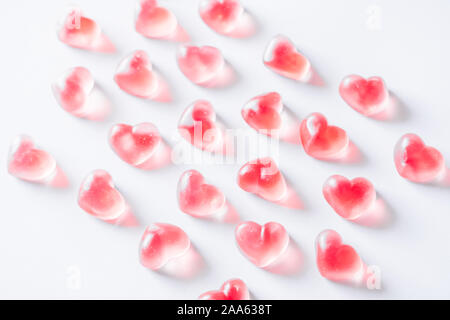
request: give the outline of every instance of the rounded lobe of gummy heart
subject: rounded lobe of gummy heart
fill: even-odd
[[[83,210],[92,215],[103,220],[112,220],[121,216],[126,209],[126,202],[121,194],[115,187],[111,177],[105,170],[95,170],[86,177],[81,184],[78,196],[78,204]]]
[[[307,117],[301,122],[300,129],[300,136],[304,149],[310,156],[318,158],[325,158],[332,157],[339,154],[348,147],[349,141],[347,134],[343,129],[335,126],[329,126],[325,117],[319,113],[313,113]]]
[[[273,159],[269,158],[262,158],[248,162],[239,169],[237,183],[244,190],[258,195],[263,198],[270,201],[278,201],[284,198],[288,189],[284,178]]]
[[[330,230],[324,230],[317,236],[316,243],[316,260],[317,266],[321,275],[326,278],[333,281],[350,281],[356,279],[363,268],[363,262],[355,250],[351,246],[343,244],[341,237],[336,231]]]
[[[221,133],[216,124],[216,114],[211,104],[205,100],[197,100],[190,104],[183,113],[178,124],[178,131],[182,137],[193,145],[204,150],[212,150],[217,145],[221,139]]]
[[[177,59],[179,67],[183,74],[194,83],[198,84],[202,84],[211,80],[218,76],[225,66],[225,62],[221,53],[217,48],[209,46],[198,47],[194,46],[180,46],[177,55]]]
[[[169,10],[159,6],[155,0],[141,0],[137,8],[135,27],[137,32],[149,38],[163,38],[172,35],[176,31],[178,24],[175,15]]]
[[[225,198],[222,192],[215,187],[209,184],[206,184],[203,176],[197,170],[188,170],[182,174],[178,183],[178,200],[180,208],[183,212],[196,217],[204,217],[212,215],[225,206]]]
[[[12,175],[23,180],[35,182],[43,182],[53,174],[55,173],[56,167],[56,162],[52,156],[45,151],[36,148],[33,141],[29,136],[21,135],[16,137],[11,145],[8,157],[8,172]]]
[[[236,241],[243,254],[254,264],[259,267],[265,267],[276,261],[286,249],[289,243],[289,236],[286,230],[281,224],[274,222],[269,222],[262,226],[254,222],[243,222],[236,227],[235,233]]]
[[[130,94],[142,98],[151,98],[156,92],[158,88],[158,80],[156,75],[152,70],[152,65],[146,53],[141,50],[137,50],[123,59],[120,63],[115,73],[114,80],[121,89]]]
[[[116,154],[124,161],[135,166],[142,164],[154,155],[161,143],[161,138],[158,130],[152,123],[142,123],[134,126],[123,124],[117,124],[112,127],[109,134],[109,143]]]
[[[141,239],[139,250],[140,261],[142,265],[149,269],[156,270],[162,267],[170,260],[181,256],[187,252],[190,247],[190,240],[186,233],[180,228],[174,225],[162,223],[153,223],[147,227]]]
[[[343,79],[339,87],[339,92],[343,100],[352,108],[364,115],[369,116],[377,114],[383,111],[386,107],[389,94],[382,78],[378,77],[372,77],[367,79],[367,80],[360,76],[356,75],[349,75]]]
[[[401,176],[411,181],[424,183],[433,181],[438,178],[445,168],[444,160],[442,154],[437,149],[425,145],[421,138],[414,134],[406,134],[397,142],[394,152],[394,158],[396,169]]]
[[[257,130],[273,130],[280,129],[282,121],[281,117],[281,113],[283,109],[283,104],[280,95],[276,92],[270,92],[253,98],[245,104],[241,112],[243,118],[251,127]]]
[[[79,8],[74,7],[69,9],[58,27],[57,33],[59,40],[66,44],[73,47],[83,49],[94,49],[94,46],[101,36],[101,30],[97,23],[91,19],[84,16]]]
[[[76,67],[68,70],[55,81],[52,85],[52,90],[57,101],[63,109],[76,116],[82,116],[82,110],[87,98],[94,86],[94,81],[90,71],[83,67]]]
[[[311,75],[311,66],[309,60],[299,53],[291,41],[287,38],[279,35],[272,39],[265,51],[263,60],[265,65],[280,75],[299,81],[308,81]]]
[[[199,12],[202,19],[209,27],[219,33],[226,34],[234,30],[235,29],[244,10],[239,1],[237,0],[201,0],[199,8]]]
[[[360,216],[372,206],[376,198],[375,190],[371,182],[364,178],[359,177],[352,180],[349,180],[343,176],[335,175],[327,179],[323,186],[323,194],[326,200],[335,211],[342,217],[349,220],[354,220]]]
[[[221,286],[219,290],[212,290],[204,293],[198,298],[201,300],[249,300],[250,296],[246,284],[242,280],[238,279],[232,279],[227,281]]]

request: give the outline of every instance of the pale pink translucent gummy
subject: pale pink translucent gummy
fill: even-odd
[[[242,109],[241,114],[243,118],[247,123],[250,126],[256,130],[270,135],[270,130],[279,130],[282,125],[282,119],[281,114],[283,110],[283,103],[280,94],[276,92],[269,92],[255,97],[246,103]]]
[[[137,9],[136,8],[135,27],[137,32],[149,38],[164,38],[172,36],[176,32],[178,24],[176,17],[171,11],[159,5],[156,0],[138,0]]]
[[[162,223],[153,223],[147,227],[141,239],[139,247],[139,256],[141,264],[145,267],[154,270],[162,268],[168,261],[182,256],[187,253],[190,247],[190,240],[186,233],[180,228],[174,225]]]
[[[240,279],[230,279],[222,284],[219,290],[213,290],[206,292],[199,296],[199,300],[250,300],[250,295],[248,289],[245,283]]]
[[[177,55],[177,60],[179,68],[186,77],[193,82],[200,85],[213,81],[215,79],[220,77],[225,67],[225,61],[221,53],[217,48],[209,46],[197,47],[198,46],[181,45],[178,50]]]
[[[242,17],[244,10],[239,1],[237,0],[202,0],[199,4],[199,12],[202,19],[210,28],[219,33],[227,35],[237,28]]]

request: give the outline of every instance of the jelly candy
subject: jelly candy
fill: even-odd
[[[201,0],[199,8],[199,12],[202,19],[210,28],[219,33],[224,34],[228,34],[238,27],[239,21],[242,17],[244,10],[239,1],[237,0]]]
[[[419,136],[410,133],[402,136],[395,146],[394,155],[395,166],[399,174],[403,177],[414,182],[426,183],[438,179],[445,170],[444,160],[442,154],[436,149],[430,146],[426,146]]]
[[[238,279],[232,279],[223,283],[219,290],[214,290],[203,293],[199,298],[201,300],[249,300],[250,298],[249,292],[246,285],[242,280]]]
[[[312,113],[301,122],[300,129],[300,136],[305,152],[310,156],[321,159],[327,159],[343,153],[347,148],[349,144],[348,136],[344,130],[335,126],[329,126],[325,117],[319,113]]]
[[[162,268],[168,261],[182,256],[187,253],[190,247],[190,240],[186,233],[180,228],[174,225],[162,223],[153,223],[147,227],[141,239],[139,247],[139,253],[140,261],[143,266],[152,270],[156,270]]]
[[[100,219],[107,221],[116,219],[123,215],[127,211],[128,207],[122,195],[115,187],[111,177],[105,170],[95,170],[88,175],[82,182],[79,190],[78,201],[79,206],[86,212]]]
[[[283,104],[280,95],[276,92],[271,92],[260,95],[253,98],[245,104],[241,112],[243,118],[250,126],[256,130],[268,134],[272,130],[277,130],[281,128],[282,121],[281,114],[283,110]]]
[[[248,162],[239,169],[237,181],[239,186],[244,190],[255,194],[267,200],[276,202],[285,198],[287,191],[287,186],[284,178],[273,159],[269,158],[261,158]]]
[[[73,115],[79,117],[84,117],[89,111],[86,107],[86,102],[90,93],[94,87],[94,81],[90,71],[83,67],[76,67],[68,70],[53,83],[52,87],[54,95],[57,101],[62,108]]]
[[[116,154],[124,161],[134,166],[138,166],[146,162],[157,153],[161,143],[161,138],[158,130],[152,123],[142,123],[134,126],[132,126],[125,124],[117,124],[112,127],[109,133],[109,143]]]
[[[216,47],[206,46],[201,47],[182,45],[179,49],[177,55],[178,66],[184,75],[195,84],[205,85],[213,81],[221,76],[226,66],[225,61],[221,53]]]
[[[9,151],[8,160],[8,172],[12,175],[23,180],[39,183],[48,183],[57,172],[57,167],[56,162],[50,154],[43,150],[37,149],[32,139],[25,135],[20,135],[14,139]]]
[[[163,7],[159,6],[156,0],[140,0],[137,9],[135,27],[137,32],[149,38],[166,38],[172,36],[176,32],[178,25],[175,15],[169,10]]]
[[[194,146],[203,150],[214,151],[220,147],[222,140],[222,133],[216,122],[216,114],[211,104],[205,100],[197,100],[188,106],[180,118],[178,125],[178,131],[183,138]]]
[[[361,259],[355,250],[351,246],[343,244],[341,237],[335,230],[324,230],[316,237],[316,260],[317,266],[321,275],[330,280],[340,282],[349,282],[358,281],[364,272],[364,265]]]
[[[222,192],[215,187],[209,184],[206,184],[204,178],[201,173],[195,170],[188,170],[183,173],[178,182],[178,190],[177,190],[180,209],[184,212],[195,217],[205,217],[214,215],[223,209],[225,209],[226,204],[225,197]]]
[[[307,82],[311,79],[312,73],[312,69],[309,60],[299,53],[295,47],[289,39],[281,35],[278,35],[270,42],[264,54],[264,63],[269,69],[283,76],[302,82]]]
[[[249,221],[240,223],[236,228],[235,235],[237,243],[242,253],[254,264],[259,267],[267,267],[278,259],[284,252],[288,246],[290,241],[288,233],[281,224],[274,222],[267,223],[262,226],[257,223]]]
[[[356,75],[349,75],[343,79],[339,87],[339,92],[343,100],[353,109],[366,116],[371,116],[384,111],[389,103],[389,93],[382,78],[378,77],[372,77],[367,79],[367,80],[360,76]]]
[[[136,50],[122,60],[117,68],[114,79],[118,86],[124,91],[132,95],[142,98],[146,98],[150,99],[158,94],[159,83],[157,74],[152,69],[152,65],[148,57],[147,53],[141,50]]]
[[[335,211],[342,217],[349,220],[353,220],[356,219],[366,212],[374,203],[376,199],[376,192],[371,182],[364,178],[360,177],[351,180],[339,175],[333,175],[327,179],[323,186],[323,194],[326,200]]]

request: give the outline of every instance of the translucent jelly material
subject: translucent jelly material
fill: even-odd
[[[205,100],[197,100],[188,106],[180,118],[178,125],[178,131],[183,138],[194,146],[203,150],[214,151],[219,147],[223,139],[221,132],[216,123],[216,114],[211,104]]]
[[[203,293],[199,298],[201,300],[249,300],[250,296],[246,284],[242,280],[238,279],[232,279],[223,283],[219,290],[214,290]]]
[[[377,114],[385,110],[388,104],[389,98],[389,94],[382,78],[378,77],[372,77],[367,79],[367,80],[360,76],[356,75],[349,75],[343,79],[339,87],[339,92],[343,100],[351,107],[360,113],[366,116],[369,116]]]
[[[140,242],[139,251],[140,262],[145,267],[154,270],[160,269],[162,267],[170,260],[184,255],[190,249],[190,240],[186,233],[180,228],[174,225],[162,223],[153,223],[146,228]]]
[[[152,123],[142,123],[134,126],[132,126],[125,124],[117,124],[112,127],[109,133],[109,143],[116,154],[124,161],[132,165],[137,166],[147,161],[157,152],[161,142],[161,138],[158,130]]]
[[[220,51],[216,47],[206,46],[200,47],[183,45],[178,48],[177,59],[179,68],[186,77],[193,82],[200,85],[205,84],[220,76],[224,69],[225,65],[224,59]]]
[[[202,19],[210,28],[219,33],[224,34],[228,34],[238,27],[239,21],[244,11],[243,8],[238,0],[200,0],[199,12]]]
[[[321,113],[314,113],[302,120],[300,127],[300,136],[305,152],[310,156],[321,159],[325,159],[336,156],[345,151],[349,144],[349,140],[345,131],[339,127],[333,126],[329,126],[326,118]]]
[[[43,150],[37,149],[32,139],[25,135],[20,135],[14,139],[10,148],[8,158],[8,172],[12,175],[23,180],[40,183],[44,183],[52,177],[56,173],[57,167],[56,162],[50,154]]]
[[[225,207],[225,197],[222,192],[212,185],[205,183],[205,180],[201,173],[195,170],[188,170],[183,173],[178,182],[178,190],[177,190],[179,206],[182,211],[190,215],[197,217],[206,217],[211,216],[218,212]]]
[[[282,122],[281,113],[283,110],[283,105],[281,97],[277,92],[270,92],[265,94],[257,96],[253,98],[245,104],[241,112],[242,116],[247,123],[249,125],[256,130],[268,134],[270,130],[277,130],[281,128]]]
[[[52,89],[55,97],[59,105],[65,110],[75,116],[79,117],[83,117],[87,111],[84,107],[88,97],[94,87],[94,80],[89,70],[83,67],[76,67],[68,70],[57,79],[52,85]]]
[[[286,196],[287,186],[284,178],[273,159],[269,158],[261,158],[249,162],[240,168],[237,179],[238,185],[244,190],[256,194],[265,199],[271,201],[277,201],[281,200]]]
[[[254,264],[259,267],[264,267],[268,266],[279,258],[284,252],[288,246],[289,242],[289,236],[285,229],[281,224],[274,222],[269,222],[262,226],[254,222],[248,221],[250,222],[243,222],[236,227],[235,234],[237,243],[242,253]]]
[[[86,212],[102,220],[113,220],[119,218],[126,211],[127,207],[126,203],[122,195],[115,187],[111,177],[105,170],[95,170],[86,177],[82,182],[79,190],[78,201],[79,206]]]
[[[132,95],[142,98],[151,98],[158,93],[158,76],[153,72],[151,63],[146,52],[138,49],[123,59],[118,66],[115,74],[114,79],[118,86],[124,91]]]
[[[364,265],[361,259],[355,250],[351,246],[343,244],[341,237],[335,230],[324,230],[316,237],[316,261],[320,274],[324,277],[330,280],[340,282],[351,282],[358,279],[363,271]]]
[[[175,15],[169,10],[163,7],[159,6],[156,0],[139,0],[137,8],[135,26],[137,32],[149,38],[163,38],[171,36],[176,32],[178,24]]]
[[[404,134],[396,144],[394,152],[394,158],[396,169],[401,176],[409,180],[422,183],[431,182],[439,177],[445,169],[444,159],[441,153],[437,149],[425,145],[421,138],[414,134]]]
[[[286,37],[279,35],[272,39],[265,51],[263,61],[266,66],[273,71],[283,76],[299,81],[306,82],[310,80],[312,71],[309,60],[299,53],[291,41]]]
[[[342,217],[349,220],[353,220],[359,217],[373,205],[376,199],[376,192],[371,182],[364,178],[359,177],[351,180],[339,175],[333,175],[327,179],[323,186],[323,194],[326,200],[333,209]]]

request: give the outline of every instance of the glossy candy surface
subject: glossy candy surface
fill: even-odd
[[[231,279],[223,283],[219,290],[213,290],[206,292],[199,296],[199,300],[249,300],[250,296],[246,284],[242,280],[238,279]]]
[[[271,133],[267,131],[280,129],[282,124],[281,112],[283,111],[283,105],[281,97],[277,92],[271,92],[260,95],[253,98],[245,104],[241,112],[243,119],[254,129],[270,135]]]
[[[168,37],[175,33],[178,25],[175,15],[169,10],[163,7],[159,6],[156,0],[139,0],[136,14],[135,27],[137,32],[149,38],[163,38]]]
[[[174,225],[163,223],[153,223],[147,227],[141,239],[139,247],[139,256],[141,264],[145,267],[154,270],[160,269],[162,267],[170,260],[183,256],[190,249],[190,240],[186,233],[180,228]]]
[[[228,34],[234,30],[238,26],[242,13],[245,11],[238,0],[200,0],[199,12],[202,19],[210,28],[219,33],[224,34]]]

